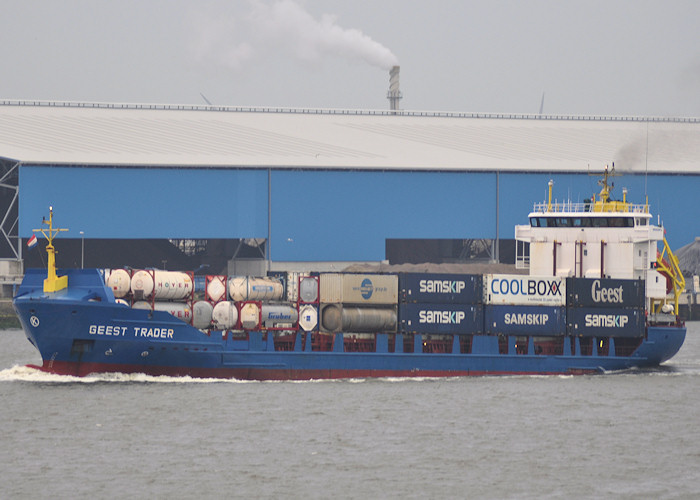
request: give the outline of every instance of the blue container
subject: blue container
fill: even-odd
[[[513,305],[485,305],[484,312],[485,331],[489,334],[549,336],[565,335],[566,331],[566,308],[557,306],[535,306]]]
[[[400,303],[399,308],[399,327],[401,332],[409,333],[458,334],[471,334],[483,332],[483,309],[481,305],[459,304],[432,304]]]
[[[450,304],[479,304],[483,302],[483,283],[481,275],[459,274],[413,273],[399,273],[399,298],[400,302]]]
[[[567,278],[566,288],[567,292],[567,307],[594,307],[617,308],[644,308],[645,292],[645,282],[640,280],[571,278]]]
[[[643,337],[645,332],[645,318],[643,309],[579,308],[568,308],[567,313],[567,330],[570,335],[589,337]]]

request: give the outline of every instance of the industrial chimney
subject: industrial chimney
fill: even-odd
[[[390,109],[393,111],[399,111],[399,101],[402,97],[401,93],[399,89],[399,78],[400,66],[393,66],[390,71],[390,83],[389,90],[387,96],[390,102]]]

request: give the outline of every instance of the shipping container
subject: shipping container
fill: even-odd
[[[360,307],[350,306],[346,306],[338,304],[325,304],[321,310],[321,330],[325,332],[395,332],[397,328],[397,314],[395,308]]]
[[[566,308],[557,306],[533,306],[511,305],[484,305],[484,320],[486,334],[525,335],[550,336],[566,334]]]
[[[644,308],[645,294],[645,282],[641,280],[609,279],[566,278],[567,302],[567,307],[595,307],[618,308]]]
[[[483,281],[481,275],[461,274],[453,274],[399,273],[399,293],[401,302],[426,303],[437,303],[444,304],[448,303],[471,304],[481,303],[483,298]]]
[[[645,329],[645,318],[643,309],[580,308],[568,308],[567,313],[567,330],[570,335],[590,337],[640,337],[644,335]]]
[[[362,274],[352,274],[322,273],[320,277],[320,302],[325,303],[338,303],[362,305],[366,304],[377,305],[393,305],[398,303],[398,275]]]
[[[565,306],[566,302],[566,279],[562,277],[544,277],[521,275],[509,275],[487,274],[484,278],[484,304],[533,305]]]
[[[478,334],[483,332],[483,306],[468,304],[431,304],[400,303],[399,308],[399,331],[406,333],[463,334]]]

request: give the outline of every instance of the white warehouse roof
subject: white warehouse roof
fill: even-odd
[[[282,109],[49,102],[0,101],[0,157],[30,164],[309,168],[432,170],[583,171],[615,162],[616,168],[631,172],[700,173],[700,118],[636,118],[548,116],[341,110]]]

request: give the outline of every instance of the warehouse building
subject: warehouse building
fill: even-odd
[[[437,260],[457,260],[485,254],[492,259],[509,259],[500,252],[513,237],[514,225],[525,223],[534,202],[545,200],[548,180],[553,179],[555,199],[581,201],[598,191],[594,174],[615,162],[617,197],[626,186],[630,202],[647,203],[666,228],[672,249],[688,244],[699,234],[697,199],[700,188],[700,119],[429,113],[393,110],[379,111],[253,108],[0,101],[0,209],[2,216],[0,251],[3,276],[21,273],[21,265],[41,265],[41,252],[27,249],[24,244],[52,205],[57,225],[70,231],[60,235],[58,262],[62,266],[207,267],[213,272],[248,273],[285,266],[324,261],[332,269],[354,262]]]

